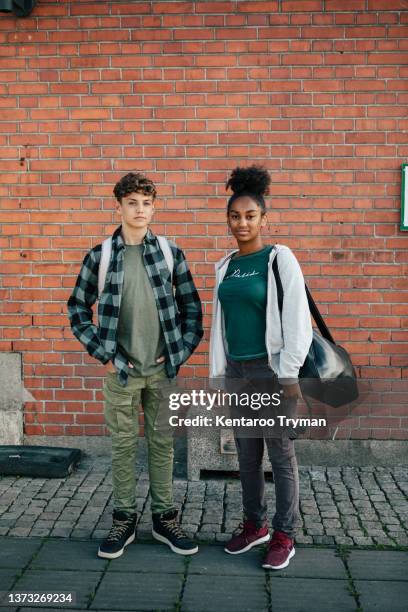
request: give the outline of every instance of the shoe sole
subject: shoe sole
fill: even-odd
[[[255,546],[256,546],[269,541],[271,537],[269,533],[267,535],[251,543],[244,548],[237,551],[231,551],[224,547],[224,551],[230,554],[234,555],[243,553],[248,551]]]
[[[99,549],[98,552],[98,557],[103,558],[110,559],[114,559],[120,557],[123,553],[126,546],[134,541],[136,536],[134,532],[127,540],[124,544],[122,549],[114,553],[110,553],[104,552]]]
[[[292,548],[285,562],[278,566],[274,566],[267,564],[262,564],[263,569],[270,569],[277,570],[282,569],[288,566],[289,564],[290,559],[295,555],[295,548]]]
[[[152,534],[155,539],[159,541],[168,545],[172,551],[178,554],[186,556],[187,555],[192,555],[198,552],[198,546],[197,546],[193,549],[186,550],[178,548],[171,543],[166,537],[159,534],[152,529]]]

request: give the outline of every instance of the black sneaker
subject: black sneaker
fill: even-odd
[[[132,514],[128,514],[124,512],[113,510],[113,524],[107,537],[100,546],[98,552],[98,556],[103,558],[112,559],[116,558],[122,555],[126,546],[135,540],[136,513]]]
[[[191,555],[198,552],[198,546],[187,537],[180,525],[178,521],[178,510],[171,510],[160,514],[153,514],[153,525],[152,534],[154,538],[168,545],[173,552],[183,555]]]

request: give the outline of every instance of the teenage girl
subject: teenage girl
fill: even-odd
[[[227,204],[227,224],[237,244],[237,249],[216,264],[216,278],[210,346],[210,378],[224,377],[228,387],[228,381],[241,381],[241,389],[280,394],[279,415],[294,414],[297,401],[301,396],[298,381],[298,373],[307,355],[312,339],[312,327],[303,276],[296,257],[288,247],[281,245],[264,245],[261,232],[267,223],[265,196],[269,193],[270,177],[265,168],[254,165],[249,167],[238,167],[233,170],[226,185],[234,192]],[[232,555],[242,553],[263,542],[269,542],[267,552],[262,567],[270,569],[285,568],[295,553],[294,544],[295,527],[298,517],[299,493],[298,472],[293,440],[290,434],[281,428],[271,435],[267,428],[243,434],[243,428],[233,428],[238,457],[243,501],[244,519],[224,550]],[[272,521],[273,533],[271,539],[266,518],[267,510],[264,494],[263,452],[265,441],[274,476],[276,496],[276,511]],[[277,290],[272,264],[276,257],[283,290],[282,313],[278,307]],[[238,414],[254,417],[260,414],[237,405]]]

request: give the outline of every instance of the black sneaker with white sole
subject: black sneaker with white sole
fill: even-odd
[[[122,555],[126,546],[135,540],[135,531],[137,515],[114,510],[113,513],[113,524],[107,537],[100,546],[98,552],[98,557],[109,559],[114,559]]]
[[[155,539],[168,545],[173,552],[183,555],[191,555],[198,552],[198,546],[189,539],[181,527],[178,518],[178,510],[171,510],[160,514],[152,514],[153,524],[152,534]]]

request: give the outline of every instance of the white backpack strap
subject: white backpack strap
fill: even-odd
[[[157,235],[158,242],[165,258],[167,266],[170,272],[172,281],[173,281],[174,258],[171,248],[167,239],[165,236]]]
[[[111,256],[112,248],[112,236],[103,241],[102,245],[101,256],[98,273],[98,297],[100,296],[103,290],[105,283],[110,260]]]

